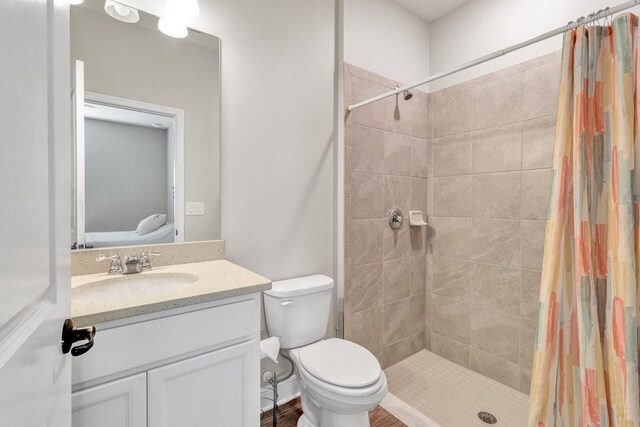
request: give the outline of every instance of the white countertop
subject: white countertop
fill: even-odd
[[[96,301],[82,301],[74,300],[73,290],[89,283],[112,278],[117,276],[101,273],[72,276],[71,281],[72,291],[71,306],[72,318],[76,326],[85,326],[196,304],[263,291],[271,288],[271,280],[266,278],[225,260],[217,260],[203,262],[155,267],[151,270],[128,276],[133,280],[146,274],[162,273],[167,274],[195,274],[199,279],[187,286],[176,285],[175,289],[166,290],[161,293],[151,293],[147,295],[138,295],[134,297],[125,297],[116,300]]]

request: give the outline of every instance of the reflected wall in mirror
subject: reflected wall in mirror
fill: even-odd
[[[217,37],[189,29],[187,37],[180,39],[172,38],[158,31],[158,18],[138,10],[139,20],[133,23],[116,20],[104,11],[104,1],[86,0],[83,4],[71,7],[71,56],[75,141],[72,165],[74,180],[72,239],[74,249],[220,239],[220,233],[220,65],[220,41]]]

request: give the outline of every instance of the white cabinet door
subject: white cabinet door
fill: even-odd
[[[257,426],[259,422],[259,354],[257,341],[253,340],[198,356],[148,371],[148,411],[149,427],[210,427],[217,426],[226,427]]]
[[[72,427],[147,427],[146,373],[142,373],[76,392],[72,396]]]

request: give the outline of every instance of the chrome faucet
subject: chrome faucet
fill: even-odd
[[[127,256],[125,260],[124,267],[122,274],[132,274],[141,273],[145,269],[151,269],[151,266],[149,258],[151,256],[159,256],[162,254],[159,252],[144,252],[139,256]]]
[[[108,256],[100,256],[95,259],[99,262],[110,260],[111,262],[110,266],[108,270],[108,274],[116,274],[123,273],[123,269],[121,260],[119,256],[115,254]]]
[[[108,256],[101,256],[95,259],[100,262],[102,261],[110,260],[111,264],[107,274],[131,274],[140,273],[145,269],[151,269],[150,256],[160,256],[161,252],[143,252],[138,256],[126,256],[124,266],[119,256],[115,254]]]

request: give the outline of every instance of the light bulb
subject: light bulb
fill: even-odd
[[[182,20],[187,20],[195,18],[199,15],[199,7],[198,0],[167,0],[167,5],[168,15],[174,18]]]
[[[180,22],[173,19],[161,18],[158,21],[158,29],[164,34],[174,38],[183,38],[187,37],[188,33],[187,27]]]

